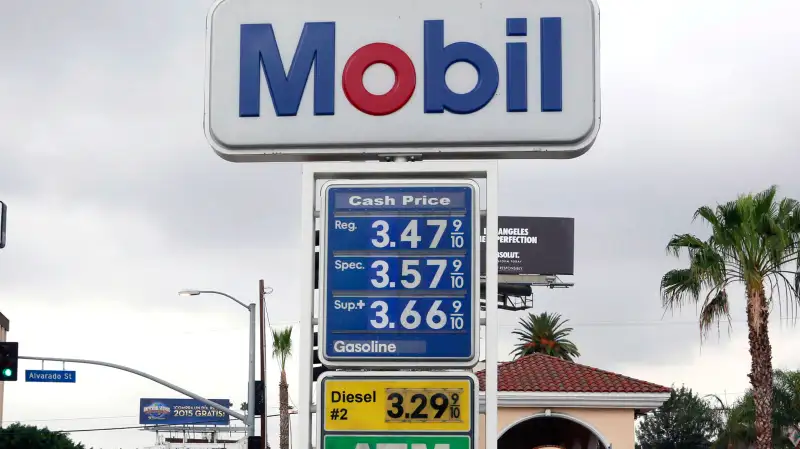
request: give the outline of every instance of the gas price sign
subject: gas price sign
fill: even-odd
[[[361,432],[370,433],[426,433],[471,435],[475,425],[477,405],[476,398],[477,378],[471,373],[433,373],[428,372],[402,373],[337,373],[327,373],[322,377],[319,402],[322,406],[320,418],[321,434]]]
[[[405,366],[410,361],[426,361],[433,366],[473,366],[477,356],[478,303],[477,294],[478,241],[476,235],[479,214],[477,185],[470,181],[447,181],[403,183],[392,181],[388,184],[329,183],[323,193],[323,223],[321,233],[321,333],[320,358],[327,366]]]

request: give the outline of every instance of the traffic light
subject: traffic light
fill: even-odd
[[[247,449],[261,449],[261,436],[249,436],[247,440]]]
[[[18,342],[0,342],[0,381],[17,381],[18,361]]]
[[[255,399],[256,397],[255,406],[255,416],[263,416],[265,413],[265,397],[264,384],[263,380],[255,380]]]

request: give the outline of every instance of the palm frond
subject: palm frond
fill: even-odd
[[[664,274],[661,281],[661,286],[662,306],[666,309],[672,310],[690,302],[698,303],[702,287],[702,283],[697,274],[690,269],[673,269]]]
[[[720,322],[724,320],[728,320],[728,326],[730,331],[731,323],[730,306],[728,296],[726,290],[722,289],[716,292],[716,294],[707,296],[706,300],[701,308],[699,322],[702,335],[706,335],[710,329],[714,324],[718,324],[718,331]]]
[[[519,327],[511,333],[518,337],[518,342],[511,353],[515,359],[534,353],[542,353],[561,358],[565,360],[572,361],[574,357],[580,356],[577,346],[567,338],[574,329],[565,326],[568,320],[563,320],[561,315],[544,312],[538,315],[530,313],[519,321]]]
[[[719,218],[716,214],[715,210],[710,207],[706,206],[702,206],[694,213],[692,221],[696,221],[699,217],[700,218],[704,219],[712,228],[720,226]]]
[[[686,250],[691,254],[702,247],[704,243],[701,239],[691,234],[675,234],[670,240],[666,249],[668,253],[674,255],[675,257],[679,257],[682,250]]]
[[[758,216],[769,216],[774,215],[777,211],[777,207],[775,200],[778,188],[775,184],[766,189],[753,195],[753,199],[754,213]]]
[[[290,326],[281,330],[272,329],[273,343],[273,358],[278,361],[282,371],[285,370],[286,362],[292,354],[292,326]]]

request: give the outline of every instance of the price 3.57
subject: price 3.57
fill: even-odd
[[[424,259],[424,266],[419,259],[403,259],[401,263],[400,283],[403,288],[410,289],[415,289],[423,285],[423,271],[428,278],[426,288],[435,289],[439,286],[448,267],[448,259]],[[392,282],[389,275],[391,265],[385,260],[374,260],[370,267],[375,270],[375,275],[371,280],[372,286],[376,288],[396,287],[395,282]],[[451,268],[449,274],[449,288],[459,289],[464,287],[463,260],[455,259],[449,264]]]

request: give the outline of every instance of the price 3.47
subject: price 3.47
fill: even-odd
[[[448,225],[448,219],[427,219],[424,226],[434,227],[435,231],[427,243],[427,248],[432,249],[439,248],[439,244],[444,239],[446,243],[449,236],[449,246],[453,248],[463,248],[465,244],[463,226],[463,221],[459,219],[452,220],[452,230],[450,230],[449,235],[445,236]],[[393,242],[390,236],[390,224],[385,220],[377,220],[373,222],[371,227],[376,230],[376,237],[370,240],[373,246],[377,248],[395,247],[397,242]],[[400,235],[400,242],[407,244],[409,248],[416,249],[425,246],[421,244],[423,239],[419,232],[419,219],[410,219]]]

